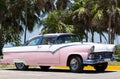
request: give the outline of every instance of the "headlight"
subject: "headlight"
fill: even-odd
[[[115,46],[112,51],[113,52],[115,53],[117,48],[116,46]]]
[[[88,59],[94,59],[95,57],[95,56],[92,52],[90,55],[89,53]]]
[[[95,48],[95,46],[93,46],[90,48],[91,52],[93,52]]]

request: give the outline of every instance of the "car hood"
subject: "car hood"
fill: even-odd
[[[84,42],[86,43],[82,43],[88,45],[92,45],[96,48],[94,48],[94,52],[114,52],[115,50],[115,45],[113,44],[104,44],[96,43]]]

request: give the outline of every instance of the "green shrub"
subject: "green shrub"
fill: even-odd
[[[120,45],[117,45],[116,48],[115,56],[117,61],[120,62]]]

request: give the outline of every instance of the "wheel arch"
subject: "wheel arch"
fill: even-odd
[[[13,64],[19,63],[23,63],[23,64],[27,65],[26,61],[23,59],[13,59]]]
[[[67,61],[67,66],[69,66],[69,62],[71,58],[76,56],[80,58],[82,61],[83,63],[83,59],[81,55],[77,54],[72,54],[68,56]]]

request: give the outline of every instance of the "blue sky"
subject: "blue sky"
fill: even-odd
[[[41,28],[36,26],[33,31],[34,32],[31,32],[27,31],[26,40],[27,40],[32,37],[37,35],[40,34]],[[24,42],[24,35],[25,34],[21,35],[21,39],[23,45]]]
[[[35,27],[33,32],[29,33],[31,32],[27,32],[27,39],[26,37],[27,40],[32,37],[39,34],[41,29],[37,27]],[[97,33],[93,33],[95,34],[95,39],[94,37],[95,42],[99,42],[100,40],[99,39],[99,35]],[[119,41],[120,37],[120,36],[116,36],[115,43],[116,44],[120,44],[120,39]],[[89,32],[89,38],[88,38],[90,42],[91,40],[91,34]],[[107,43],[107,42],[103,37],[102,41],[103,39],[103,43]],[[107,33],[106,35],[105,33],[106,39],[108,37]],[[22,44],[23,42],[24,36],[23,38],[23,35],[21,41],[22,39]]]

